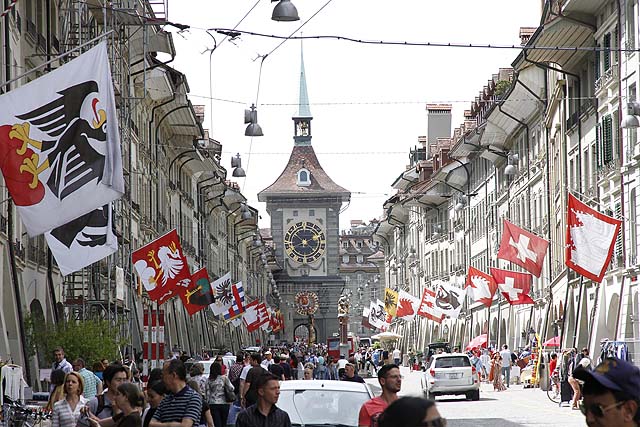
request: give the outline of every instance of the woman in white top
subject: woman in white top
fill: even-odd
[[[83,396],[84,383],[80,374],[76,372],[71,372],[66,375],[64,388],[65,398],[55,403],[53,407],[52,423],[52,427],[75,427],[79,418],[81,417],[81,410],[86,405],[87,401]]]
[[[222,375],[222,365],[216,362],[211,365],[209,378],[207,383],[207,387],[205,393],[205,400],[211,411],[215,427],[223,427],[227,425],[227,421],[230,403],[226,397],[225,391],[234,392],[234,388],[227,376]]]

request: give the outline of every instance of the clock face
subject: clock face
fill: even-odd
[[[294,261],[300,263],[311,263],[319,259],[324,253],[326,246],[326,242],[325,235],[321,227],[316,224],[311,222],[302,221],[296,223],[288,229],[284,237],[284,246],[286,254]]]

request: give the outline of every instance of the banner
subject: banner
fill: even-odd
[[[62,226],[119,198],[124,194],[124,185],[117,115],[107,49],[105,41],[64,65],[0,97],[0,166],[6,185],[29,235],[33,237]]]
[[[385,288],[384,303],[385,310],[388,315],[395,316],[397,307],[398,299],[398,292],[395,291],[389,288]]]
[[[179,295],[187,311],[191,316],[204,309],[212,303],[214,298],[206,267],[201,269],[193,273],[188,287],[181,289]]]
[[[214,281],[211,285],[214,297],[214,301],[209,305],[214,315],[219,316],[228,311],[233,306],[232,283],[230,273],[227,273]]]
[[[441,323],[444,317],[444,315],[441,310],[437,307],[435,303],[435,299],[436,295],[434,291],[425,288],[422,297],[419,308],[417,312],[419,316],[425,317],[438,323]]]

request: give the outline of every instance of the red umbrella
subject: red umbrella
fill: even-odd
[[[466,347],[465,350],[472,350],[473,348],[480,347],[486,347],[487,343],[487,334],[482,334],[472,339]]]
[[[554,337],[549,339],[542,344],[543,347],[560,347],[560,337],[556,336]]]

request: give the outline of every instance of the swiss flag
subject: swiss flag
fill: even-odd
[[[621,221],[603,214],[589,207],[569,193],[568,200],[566,244],[565,255],[565,262],[567,266],[585,277],[600,283],[612,258],[616,240],[621,226]]]
[[[493,297],[498,287],[493,277],[490,275],[470,266],[464,288],[471,297],[473,301],[480,302],[488,307],[492,304]]]
[[[435,303],[436,299],[436,293],[429,289],[424,289],[421,302],[417,312],[418,315],[425,317],[434,321],[438,323],[441,323],[444,317],[444,315],[441,310],[437,307]]]
[[[495,280],[499,289],[503,295],[511,305],[535,304],[529,295],[532,279],[532,275],[527,273],[523,273],[506,270],[491,268],[491,274]]]
[[[182,251],[177,231],[175,229],[150,243],[138,249],[132,253],[132,261],[135,270],[146,290],[150,299],[162,304],[172,297],[182,289],[188,288],[191,284],[191,276],[186,259]]]
[[[497,257],[511,262],[522,267],[536,276],[540,277],[543,263],[549,244],[547,240],[539,237],[532,233],[514,225],[503,219],[503,233],[500,246]]]

